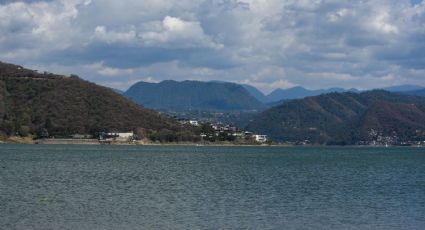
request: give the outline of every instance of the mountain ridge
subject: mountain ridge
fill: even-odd
[[[139,104],[149,108],[163,110],[174,110],[178,111],[187,110],[224,111],[237,111],[260,110],[266,108],[263,104],[255,98],[244,88],[240,85],[233,83],[205,82],[188,80],[179,82],[171,80],[166,80],[159,83],[155,83],[139,82],[131,86],[124,94],[127,97]]]

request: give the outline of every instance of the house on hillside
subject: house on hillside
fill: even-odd
[[[255,141],[259,142],[260,143],[264,143],[268,141],[267,135],[254,135]]]
[[[195,120],[191,120],[190,119],[189,124],[195,126],[199,126],[199,122]]]
[[[187,124],[194,126],[198,126],[201,124],[196,120],[190,120],[182,119],[178,119],[178,121],[179,123],[184,125]]]

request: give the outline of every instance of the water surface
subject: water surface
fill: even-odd
[[[425,229],[425,148],[302,148],[254,147],[149,147],[127,146],[70,146],[0,145],[0,229]]]

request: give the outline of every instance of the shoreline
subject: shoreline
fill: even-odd
[[[93,145],[102,145],[125,146],[166,146],[173,147],[171,146],[185,147],[183,146],[192,147],[275,147],[298,148],[407,148],[421,148],[425,147],[425,146],[415,145],[406,146],[392,145],[388,146],[382,145],[300,145],[278,144],[249,144],[227,143],[193,143],[189,142],[175,143],[154,143],[142,141],[128,142],[113,141],[103,142],[96,139],[42,139],[34,140],[31,138],[15,138],[4,139],[0,140],[0,145],[11,145],[15,144],[20,145]]]
[[[145,140],[135,141],[116,141],[112,140],[106,141],[101,141],[97,139],[82,139],[62,138],[34,139],[30,136],[26,137],[12,137],[0,139],[0,145],[7,144],[45,145],[104,145],[127,146],[182,146],[205,147],[281,147],[316,148],[339,148],[343,147],[350,148],[399,148],[403,147],[420,148],[425,147],[424,145],[387,145],[389,146],[383,145],[302,145],[280,144],[276,143],[266,144],[257,143],[259,144],[246,143],[216,142],[183,142],[157,143]]]

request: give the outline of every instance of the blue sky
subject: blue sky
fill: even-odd
[[[157,82],[165,79],[183,80],[187,79],[204,81],[217,80],[251,84],[266,92],[279,88],[286,88],[298,85],[313,89],[333,87],[358,88],[365,89],[403,84],[414,84],[425,85],[425,3],[417,0],[367,0],[363,1],[347,0],[146,0],[94,0],[0,1],[0,60],[23,65],[30,68],[64,74],[77,74],[86,79],[100,84],[124,90],[137,81]]]

